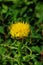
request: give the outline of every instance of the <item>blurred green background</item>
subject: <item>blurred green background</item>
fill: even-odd
[[[41,0],[0,0],[0,65],[43,65],[43,1]],[[9,28],[9,25],[15,22],[19,22],[17,21],[21,21],[28,22],[30,24],[31,28],[31,32],[29,36],[27,37],[29,38],[23,39],[23,41],[22,42],[18,40],[12,39],[9,33],[8,26]]]

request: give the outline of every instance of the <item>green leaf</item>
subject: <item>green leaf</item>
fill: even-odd
[[[6,5],[2,5],[2,13],[6,13],[8,11],[8,7]]]
[[[32,51],[40,53],[41,51],[39,47],[37,46],[32,46],[31,49]]]
[[[0,33],[4,34],[4,27],[2,26],[0,26]]]
[[[6,49],[5,48],[0,46],[0,54],[3,55],[5,53]]]
[[[38,22],[35,23],[39,23],[43,21],[43,4],[39,3],[36,5],[36,15],[39,19]]]
[[[42,65],[42,63],[37,61],[35,61],[34,65]]]
[[[2,37],[1,39],[0,37],[0,44],[3,40]]]
[[[32,31],[31,36],[33,38],[39,38],[40,40],[41,37],[42,36],[34,31],[34,27],[31,27],[31,33]]]
[[[33,3],[33,1],[27,2],[25,1],[27,0],[24,0],[26,5],[34,4]]]
[[[23,57],[23,61],[29,61],[31,58],[31,56],[29,55],[27,55]]]

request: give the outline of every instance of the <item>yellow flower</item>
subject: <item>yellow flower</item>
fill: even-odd
[[[30,25],[27,23],[23,23],[25,22],[21,23],[23,22],[16,22],[18,23],[11,24],[9,28],[10,28],[10,33],[13,39],[14,37],[19,38],[27,37],[30,31]]]

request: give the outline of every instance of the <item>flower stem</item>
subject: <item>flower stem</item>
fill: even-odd
[[[18,53],[19,57],[18,58],[18,64],[21,65],[22,65],[22,49],[21,51],[22,44],[20,43],[18,47]]]

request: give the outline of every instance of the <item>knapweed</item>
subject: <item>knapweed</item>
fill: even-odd
[[[30,31],[30,25],[27,23],[22,22],[19,22],[11,24],[9,28],[11,37],[14,38],[14,37],[17,38],[22,38],[27,37]]]

